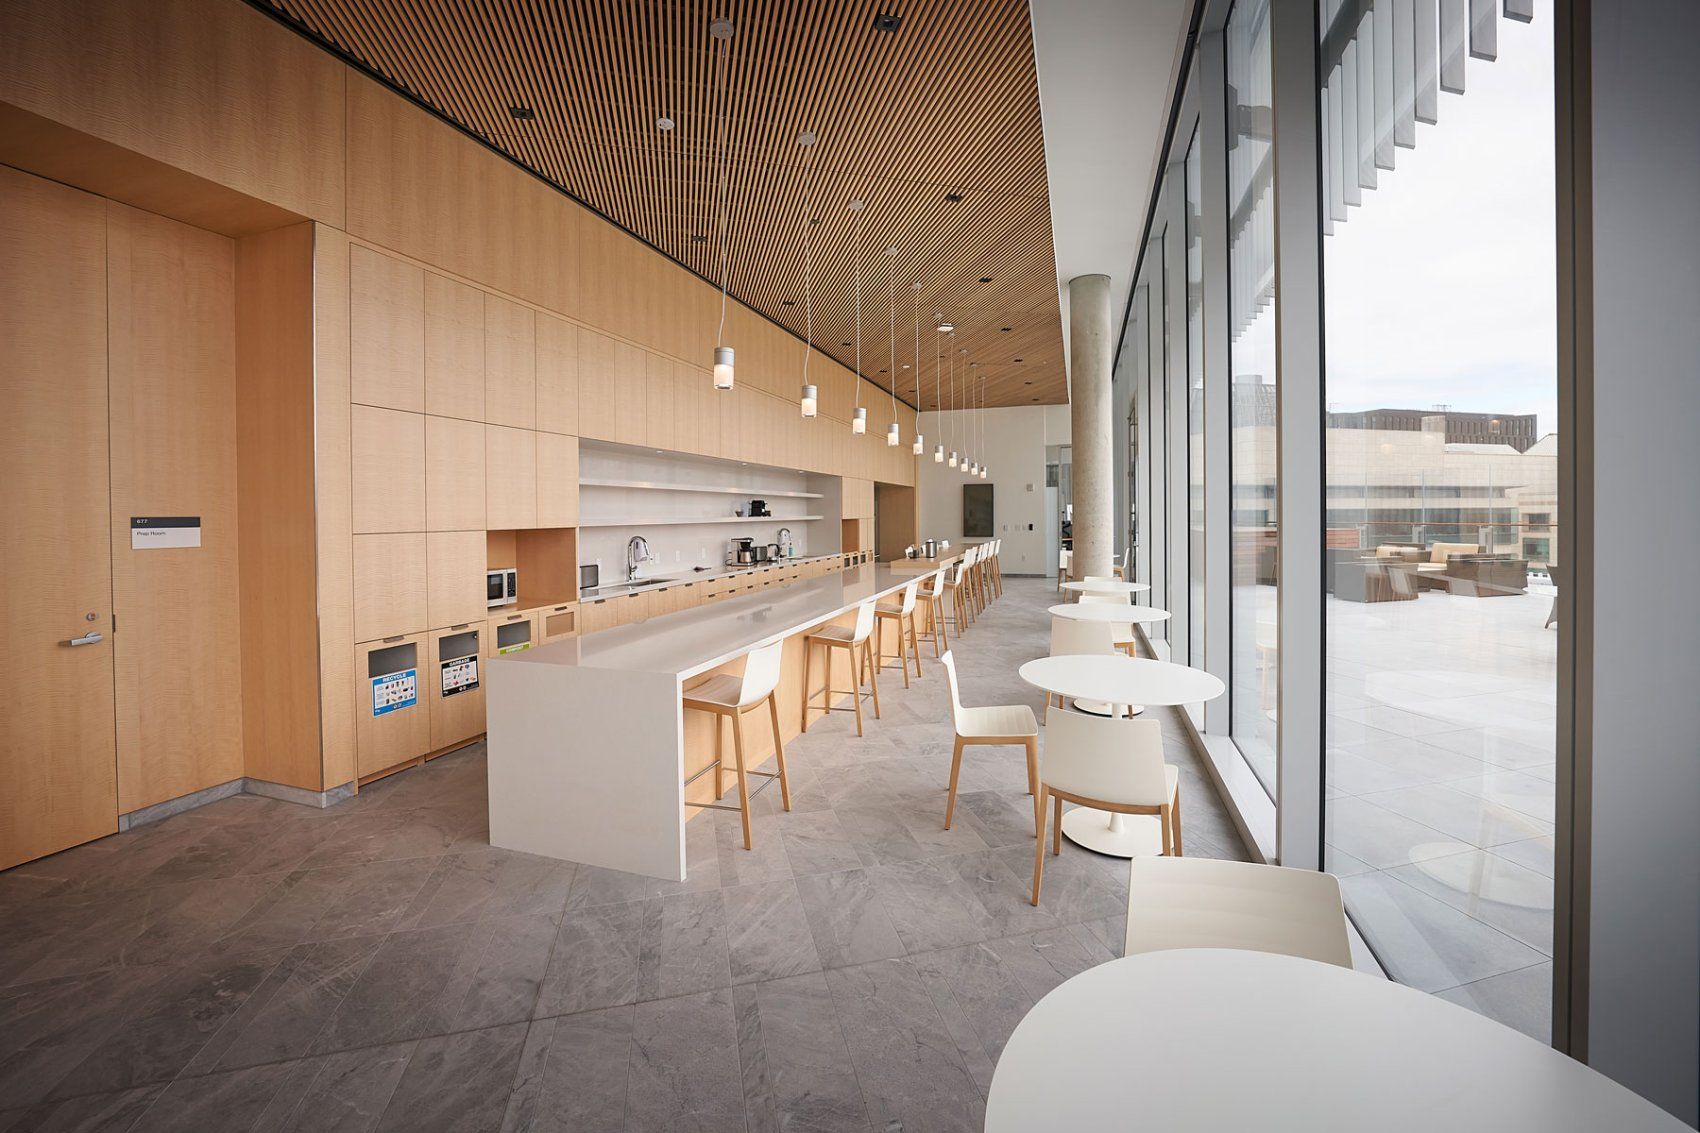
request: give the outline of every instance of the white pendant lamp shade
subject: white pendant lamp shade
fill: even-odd
[[[933,461],[936,463],[943,463],[945,458],[943,444],[936,444],[933,453]]]
[[[852,430],[853,434],[864,434],[866,431],[867,419],[867,410],[864,406],[855,408],[852,423]]]
[[[727,346],[719,346],[714,349],[713,382],[715,389],[725,391],[734,389],[734,348]]]
[[[925,449],[924,442],[924,435],[917,433],[912,444],[912,455],[919,456],[923,455]]]
[[[800,399],[801,416],[805,418],[813,418],[817,416],[818,398],[818,391],[816,385],[809,384],[802,387]]]
[[[900,430],[898,422],[892,422],[889,426],[887,431],[886,442],[889,447],[897,447],[900,443]]]
[[[953,449],[949,455],[947,463],[949,468],[954,469],[958,467],[958,453]]]

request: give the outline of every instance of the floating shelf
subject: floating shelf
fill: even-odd
[[[822,493],[774,489],[670,484],[646,481],[596,478],[583,478],[579,481],[580,487],[634,488],[647,490],[730,495],[761,499],[782,498],[823,499]]]
[[[668,525],[701,525],[720,524],[773,523],[784,524],[820,520],[827,517],[817,515],[796,516],[730,517],[675,517],[640,519],[580,519],[578,526],[584,528],[641,527]]]

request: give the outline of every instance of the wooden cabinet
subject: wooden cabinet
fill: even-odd
[[[842,481],[842,518],[871,521],[874,515],[874,485],[872,480],[846,477]],[[855,442],[859,448],[864,438],[857,438]]]
[[[426,413],[472,421],[484,421],[486,403],[484,294],[476,288],[430,272],[425,275],[424,367]]]
[[[626,343],[617,343],[615,347],[613,384],[614,388],[615,432],[613,439],[622,443],[641,445],[646,442],[648,405],[647,390],[647,352],[636,346]]]
[[[579,604],[575,602],[538,608],[535,612],[538,636],[542,644],[578,635],[579,629]]]
[[[397,635],[355,647],[356,762],[358,775],[363,779],[421,757],[430,749],[430,728],[424,683],[428,670],[424,634]]]
[[[611,628],[618,623],[614,620],[617,609],[611,605],[611,599],[598,599],[600,600],[581,601],[578,620],[579,632],[585,634]]]
[[[352,406],[351,433],[352,455],[352,530],[356,533],[412,531],[425,530],[425,446],[423,415],[361,405]]]
[[[479,422],[432,416],[425,416],[425,530],[430,531],[484,531],[486,526],[486,475],[485,426]]]
[[[487,632],[486,645],[488,656],[495,657],[507,653],[523,651],[537,645],[537,619],[532,611],[511,610],[505,613],[490,615],[486,621]]]
[[[493,295],[485,294],[484,329],[486,387],[485,418],[488,423],[528,429],[536,428],[536,388],[535,375],[536,353],[535,314],[532,309]]]
[[[582,436],[605,440],[617,440],[615,365],[615,340],[587,328],[580,328],[577,336],[578,350],[577,355],[578,409]]]
[[[488,631],[481,617],[477,622],[454,625],[427,633],[428,653],[427,667],[422,677],[422,694],[427,704],[429,729],[428,749],[434,753],[470,740],[485,731],[485,640]]]
[[[697,405],[703,394],[713,394],[711,373],[677,362],[671,365],[670,394],[673,407],[673,448],[678,452],[701,453],[701,422]]]
[[[644,442],[651,447],[673,451],[679,450],[676,426],[678,411],[673,361],[661,355],[651,353],[646,355],[645,368],[646,431]]]
[[[537,430],[577,436],[580,431],[578,397],[579,329],[573,323],[539,312],[536,317],[536,426]]]
[[[357,244],[350,247],[349,277],[350,299],[350,390],[353,403],[417,412],[424,409],[424,270]]]
[[[356,641],[366,642],[384,637],[421,632],[426,626],[426,553],[424,532],[383,534],[358,534],[353,536],[353,598]]]
[[[538,526],[536,436],[532,430],[486,425],[485,429],[486,491],[486,523],[489,530],[531,529]]]
[[[486,609],[486,537],[483,531],[430,532],[426,536],[426,620],[428,625],[439,626],[475,621],[484,617]]]
[[[535,435],[537,479],[537,526],[545,528],[574,527],[578,524],[579,506],[579,488],[578,438],[543,432]]]

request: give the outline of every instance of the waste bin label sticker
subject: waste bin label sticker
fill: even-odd
[[[151,517],[132,516],[131,521],[132,549],[197,548],[201,546],[201,520],[199,516]]]
[[[371,678],[372,692],[372,710],[374,717],[417,705],[417,673],[415,668]]]
[[[531,649],[532,643],[529,639],[524,641],[500,647],[498,651],[501,654],[507,654]]]
[[[476,689],[479,683],[476,655],[441,661],[441,695],[446,697]]]

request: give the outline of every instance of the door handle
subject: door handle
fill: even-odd
[[[103,635],[97,631],[91,631],[83,636],[62,641],[62,646],[73,647],[95,644],[103,641]]]

